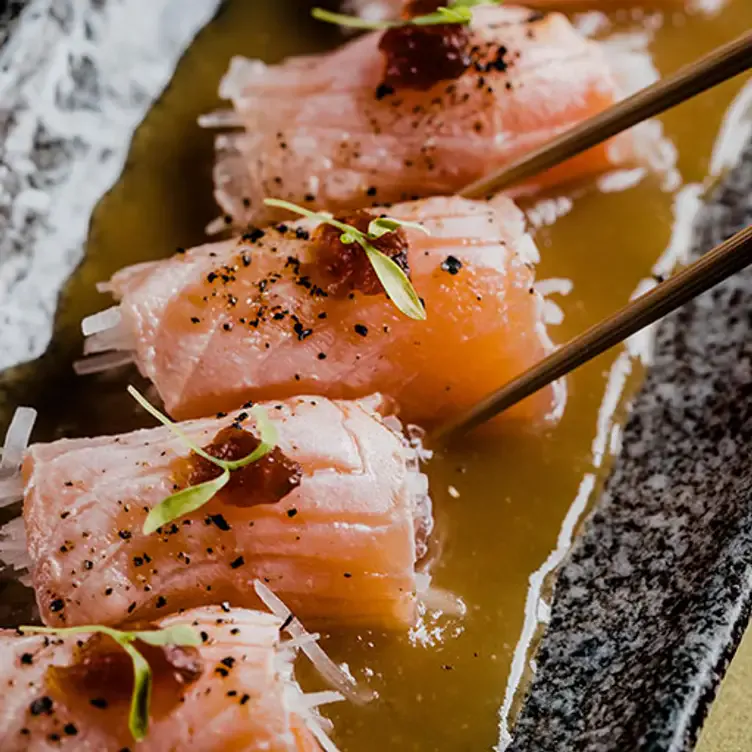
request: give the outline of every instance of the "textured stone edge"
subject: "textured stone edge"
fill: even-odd
[[[746,270],[667,319],[657,330],[654,364],[636,401],[624,432],[622,449],[599,503],[558,576],[550,622],[536,658],[537,672],[514,730],[513,750],[691,750],[723,673],[738,644],[749,616],[752,597],[752,480],[747,451],[752,434],[752,272]],[[752,145],[697,220],[694,256],[752,222]]]
[[[11,3],[3,20],[9,22],[0,33],[0,295],[0,369],[39,356],[48,344],[59,290],[82,257],[91,214],[98,200],[115,183],[123,168],[134,131],[171,78],[178,61],[199,30],[214,16],[221,0],[31,0]]]

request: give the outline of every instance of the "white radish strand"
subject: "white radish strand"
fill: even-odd
[[[134,353],[129,351],[125,352],[119,351],[112,351],[94,355],[74,362],[74,370],[79,375],[90,375],[110,370],[122,366],[130,364],[134,362]]]
[[[122,315],[119,306],[114,306],[87,317],[82,320],[81,327],[82,333],[86,337],[119,327],[122,321]]]
[[[37,416],[37,411],[29,407],[20,407],[15,412],[5,437],[0,464],[0,477],[18,472],[23,460]]]
[[[322,648],[314,641],[301,641],[300,647],[324,679],[333,687],[340,692],[349,700],[357,704],[362,705],[374,699],[375,693],[367,688],[358,686],[350,676],[332,661]],[[254,580],[254,588],[259,598],[274,615],[283,620],[284,628],[292,638],[296,639],[309,634],[302,624],[282,601],[263,583],[259,580]]]
[[[199,116],[198,121],[199,126],[206,129],[225,128],[243,128],[244,124],[242,116],[236,110],[219,110]]]
[[[23,496],[23,480],[21,472],[21,468],[24,457],[37,416],[37,411],[28,407],[21,407],[15,411],[6,435],[0,458],[0,507],[4,507],[22,500]]]
[[[24,522],[23,518],[19,516],[0,528],[0,558],[4,564],[19,572],[29,572],[32,563],[28,551]],[[22,580],[23,585],[27,583]]]

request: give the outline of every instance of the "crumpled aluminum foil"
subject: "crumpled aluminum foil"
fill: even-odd
[[[0,369],[41,355],[48,343],[59,290],[82,257],[91,214],[100,197],[112,186],[122,171],[134,131],[169,81],[179,59],[197,33],[214,15],[222,0],[31,0],[6,3],[0,19]]]

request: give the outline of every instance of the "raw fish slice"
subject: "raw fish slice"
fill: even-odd
[[[381,398],[336,403],[320,397],[301,397],[265,405],[279,432],[278,448],[303,469],[300,484],[276,503],[253,504],[254,494],[242,493],[240,503],[225,490],[195,512],[146,536],[141,530],[148,511],[176,489],[189,449],[167,428],[144,430],[122,436],[60,441],[30,446],[23,466],[26,485],[24,517],[34,587],[43,620],[49,625],[116,624],[125,619],[149,620],[168,612],[226,601],[239,606],[258,606],[252,582],[261,578],[306,624],[358,624],[378,628],[403,628],[412,624],[416,615],[415,565],[432,525],[426,478],[417,469],[416,451],[375,412]],[[218,419],[205,419],[181,425],[199,446],[208,446],[222,429],[242,419],[244,428],[253,431],[254,418],[247,411]]]
[[[70,665],[78,641],[88,639],[86,635],[48,638],[40,635],[20,635],[12,630],[0,630],[0,672],[5,690],[0,698],[0,748],[5,752],[120,752],[128,748],[136,752],[164,752],[168,750],[192,750],[212,752],[265,750],[269,752],[318,752],[320,748],[299,713],[306,711],[303,696],[292,676],[291,654],[280,647],[280,620],[269,613],[213,607],[193,610],[160,622],[161,628],[185,622],[207,636],[198,651],[204,669],[199,679],[186,687],[178,704],[159,717],[152,715],[148,736],[137,744],[130,736],[127,723],[127,703],[111,703],[102,708],[101,699],[112,687],[92,688],[91,697],[78,702],[66,702],[66,694],[59,695],[45,681],[48,667]]]
[[[474,9],[471,43],[474,64],[457,79],[442,81],[426,91],[402,88],[390,93],[382,87],[386,56],[378,49],[383,32],[368,33],[330,53],[272,66],[235,57],[219,91],[233,102],[246,131],[222,134],[217,141],[216,196],[224,211],[239,224],[262,223],[281,216],[268,211],[262,202],[265,197],[283,198],[305,206],[338,211],[438,194],[449,194],[616,102],[620,94],[602,47],[582,37],[561,14],[542,15],[517,7],[484,6]],[[603,170],[612,165],[610,141],[538,177],[526,191]]]
[[[349,0],[344,4],[347,12],[352,12],[371,20],[389,20],[401,17],[405,7],[410,5],[411,0]],[[531,7],[556,8],[564,9],[597,6],[605,8],[618,7],[636,7],[641,4],[634,0],[526,0],[526,4]],[[687,4],[692,5],[692,0],[658,0],[657,5],[680,6]],[[441,0],[437,0],[436,5],[445,5]]]
[[[542,321],[542,298],[533,290],[535,246],[525,231],[524,216],[509,199],[501,197],[490,203],[440,197],[390,207],[390,216],[422,223],[431,235],[407,229],[409,263],[415,288],[426,302],[427,321],[414,321],[403,316],[384,294],[328,297],[312,294],[323,282],[316,269],[317,253],[310,220],[251,234],[236,242],[210,245],[147,267],[148,273],[128,268],[115,276],[108,286],[121,304],[122,322],[116,331],[99,335],[129,340],[140,370],[155,384],[169,412],[179,418],[195,417],[234,407],[247,399],[274,399],[315,392],[333,398],[356,398],[378,391],[396,400],[404,420],[428,426],[453,416],[543,357],[550,347]],[[556,417],[561,409],[561,391],[546,389],[516,407],[504,417],[534,424]]]

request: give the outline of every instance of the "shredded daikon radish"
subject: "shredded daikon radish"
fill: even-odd
[[[374,699],[375,695],[370,689],[358,686],[352,678],[331,660],[322,648],[315,642],[307,642],[303,641],[300,647],[324,679],[343,694],[346,698],[358,704],[363,704]],[[274,615],[283,620],[285,630],[295,639],[309,634],[300,621],[295,617],[287,606],[260,580],[254,580],[254,589],[261,600]]]
[[[29,557],[23,517],[18,516],[0,529],[0,559],[8,566],[18,571],[30,570],[31,562]]]
[[[23,480],[20,472],[16,472],[15,474],[6,478],[0,480],[0,508],[8,506],[22,500],[23,496]]]
[[[282,649],[296,650],[300,648],[305,644],[318,641],[321,636],[317,633],[308,633],[292,639],[291,639],[281,644]]]
[[[416,573],[415,577],[417,593],[420,600],[427,609],[438,611],[448,615],[461,617],[465,615],[467,611],[467,607],[462,599],[448,591],[436,587],[431,585],[431,576],[425,573]]]
[[[113,329],[119,326],[122,320],[122,317],[119,306],[114,306],[87,317],[82,320],[81,329],[84,336],[91,336],[107,330]]]
[[[130,352],[134,350],[134,344],[131,336],[123,327],[118,326],[111,329],[105,330],[92,335],[88,336],[84,342],[84,355],[91,355],[104,352],[113,351],[123,351]]]
[[[338,748],[333,743],[319,723],[317,719],[309,716],[305,718],[306,725],[308,729],[315,738],[318,743],[325,752],[340,752]]]
[[[205,228],[205,233],[208,235],[215,235],[222,232],[223,230],[227,229],[227,223],[224,216],[216,218],[207,224]]]
[[[0,477],[17,473],[22,463],[37,416],[37,411],[28,407],[21,407],[16,410],[7,431],[0,461]]]
[[[219,110],[199,116],[198,123],[200,127],[209,129],[218,128],[224,128],[243,127],[244,123],[240,114],[234,110]]]
[[[87,375],[99,373],[132,363],[134,360],[133,352],[112,351],[78,360],[74,364],[74,370],[79,375]]]
[[[302,701],[307,708],[311,709],[320,707],[324,705],[340,702],[346,700],[340,692],[329,690],[319,692],[304,694],[302,696]]]

